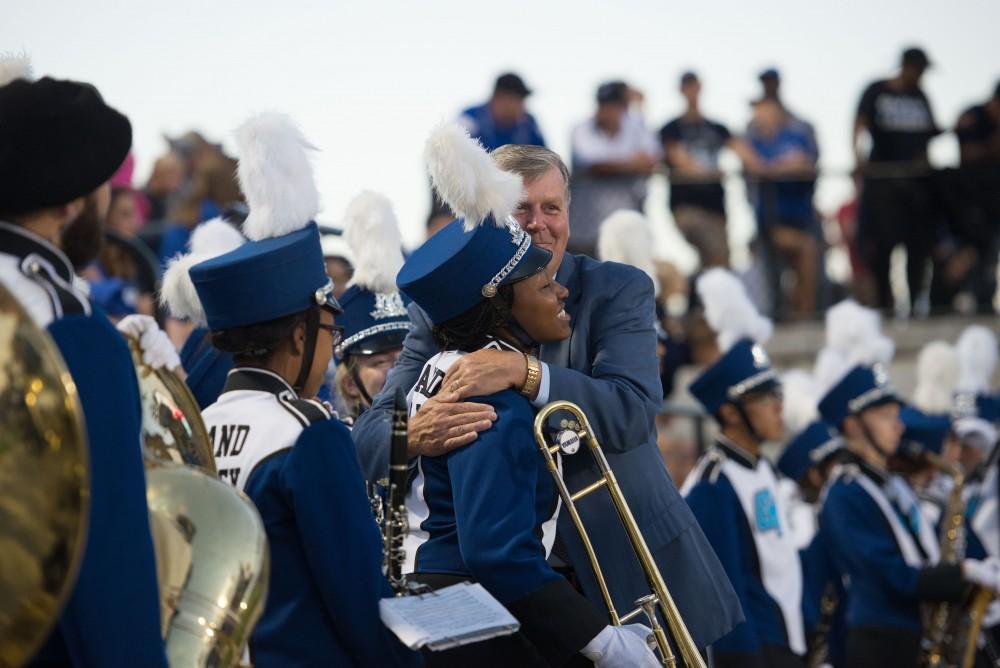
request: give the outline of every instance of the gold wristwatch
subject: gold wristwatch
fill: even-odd
[[[539,360],[534,356],[529,354],[525,354],[525,359],[527,367],[526,379],[523,386],[520,390],[521,394],[531,399],[535,398],[541,378],[541,366]]]

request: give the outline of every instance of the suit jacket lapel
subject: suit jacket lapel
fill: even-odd
[[[572,316],[573,333],[575,333],[575,319],[577,311],[577,307],[581,294],[579,287],[579,274],[577,270],[577,256],[570,254],[566,254],[556,274],[556,281],[566,287],[569,292],[564,309]],[[543,362],[565,368],[569,368],[570,346],[573,336],[572,332],[570,337],[564,341],[541,345],[540,357]]]

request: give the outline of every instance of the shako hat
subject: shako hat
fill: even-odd
[[[435,324],[443,323],[472,309],[485,299],[494,298],[499,287],[534,275],[545,268],[551,259],[551,252],[532,244],[529,235],[521,229],[511,214],[522,198],[522,180],[518,175],[501,170],[477,140],[471,139],[465,129],[453,123],[446,123],[435,129],[427,141],[425,159],[434,185],[443,200],[458,217],[411,254],[397,276],[397,285],[402,292],[418,304]]]
[[[760,314],[752,303],[743,284],[733,273],[721,268],[713,268],[701,275],[695,286],[704,307],[706,321],[716,333],[719,346],[723,353],[719,359],[702,371],[689,386],[689,391],[704,407],[709,414],[716,414],[724,403],[734,403],[750,392],[763,391],[781,385],[761,344],[768,340],[773,330],[772,322]]]
[[[221,330],[246,326],[288,316],[318,305],[340,312],[340,306],[333,296],[333,283],[326,274],[318,227],[313,220],[319,209],[319,198],[306,149],[313,148],[288,116],[270,113],[257,115],[244,122],[235,132],[239,157],[237,175],[250,212],[241,229],[249,241],[236,249],[190,267],[190,274],[210,329]]]
[[[132,144],[132,130],[129,119],[105,103],[97,88],[89,84],[45,77],[33,82],[29,62],[25,56],[0,57],[0,184],[0,213],[19,214],[64,204],[94,191],[111,177],[124,162]]]
[[[411,326],[406,307],[407,301],[400,294],[395,284],[395,277],[403,263],[400,231],[390,202],[385,196],[369,191],[363,191],[348,204],[343,224],[345,237],[354,261],[354,273],[350,285],[339,299],[344,312],[338,317],[338,324],[344,327],[344,337],[336,351],[338,358],[353,354],[370,355],[400,347]]]

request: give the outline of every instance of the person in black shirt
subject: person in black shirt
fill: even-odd
[[[921,77],[930,64],[925,52],[917,47],[903,51],[901,71],[893,78],[874,82],[865,89],[857,110],[854,129],[855,154],[864,178],[859,215],[859,231],[861,252],[875,279],[877,307],[890,308],[893,302],[889,281],[890,254],[897,244],[904,243],[907,254],[907,274],[911,306],[923,288],[926,262],[937,235],[933,213],[934,207],[927,151],[929,140],[939,133],[928,99],[920,86]],[[865,158],[861,140],[865,133],[870,137],[870,150]]]
[[[954,258],[964,258],[970,269],[956,288],[972,293],[979,313],[993,313],[993,297],[997,288],[996,274],[998,255],[1000,251],[1000,82],[998,82],[990,99],[983,103],[966,109],[959,117],[955,131],[959,141],[961,159],[949,197],[953,232],[958,250],[950,255]]]
[[[667,165],[670,169],[670,194],[669,205],[679,231],[698,253],[702,269],[718,266],[728,266],[729,258],[723,188],[718,163],[720,151],[725,147],[731,148],[743,157],[747,152],[741,140],[732,136],[725,126],[702,116],[698,101],[702,85],[694,72],[686,72],[681,76],[680,91],[686,102],[686,112],[665,125],[660,131],[659,136]]]

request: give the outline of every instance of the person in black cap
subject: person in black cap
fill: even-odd
[[[497,78],[492,95],[489,101],[483,104],[465,109],[459,117],[459,122],[489,150],[508,144],[523,144],[545,146],[544,138],[534,117],[526,111],[525,99],[533,93],[516,73],[504,73]]]
[[[599,85],[596,94],[597,108],[591,116],[576,125],[571,133],[573,179],[571,187],[572,205],[570,211],[573,233],[569,247],[572,252],[593,256],[601,222],[617,209],[642,211],[647,191],[646,183],[658,160],[660,151],[653,133],[648,130],[642,115],[643,94],[623,81],[610,81]]]
[[[86,545],[77,580],[56,627],[32,665],[121,666],[167,666],[160,626],[159,599],[140,444],[141,424],[140,399],[132,357],[123,338],[106,317],[77,287],[75,270],[96,258],[102,236],[101,221],[106,214],[110,195],[108,181],[125,159],[133,138],[129,120],[104,102],[97,89],[88,84],[48,78],[30,81],[25,73],[0,88],[0,235],[0,282],[18,299],[35,322],[52,336],[68,367],[81,399],[89,445],[91,490]],[[176,368],[178,358],[163,333],[148,321],[129,321],[152,365]]]
[[[923,290],[927,259],[935,240],[934,199],[927,150],[929,141],[940,132],[932,112],[928,98],[920,86],[921,78],[931,63],[923,49],[912,47],[903,51],[900,71],[895,77],[874,82],[865,89],[858,106],[854,125],[853,142],[856,159],[863,175],[863,185],[859,207],[859,242],[861,253],[875,280],[877,307],[887,309],[894,305],[889,279],[890,255],[897,244],[904,243],[907,255],[907,277],[911,306]],[[870,150],[865,154],[861,140],[863,135],[870,137]]]

